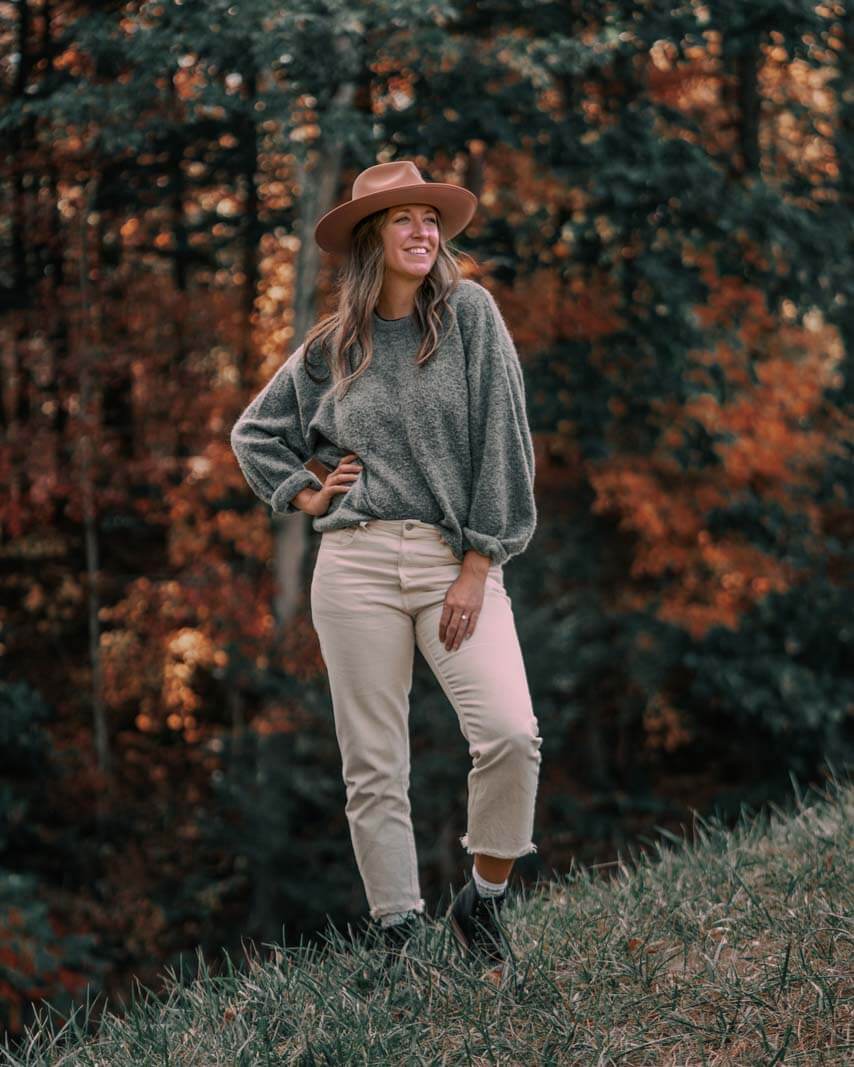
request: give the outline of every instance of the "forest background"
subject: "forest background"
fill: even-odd
[[[469,274],[493,290],[521,353],[537,459],[538,532],[506,574],[544,743],[535,855],[518,860],[514,877],[529,883],[581,861],[609,872],[617,856],[688,828],[693,811],[735,815],[849,763],[852,755],[851,462],[854,337],[854,84],[854,12],[839,2],[448,2],[304,0],[303,4],[20,0],[1,4],[0,421],[0,1024],[18,1036],[41,997],[62,1008],[99,989],[115,1003],[200,947],[210,959],[246,939],[292,941],[364,915],[365,899],[350,847],[329,692],[306,597],[318,541],[308,516],[276,517],[249,492],[228,444],[233,421],[328,306],[337,263],[313,245],[315,219],[348,196],[354,175],[371,163],[410,157],[429,180],[458,182],[481,198],[477,216],[457,241]],[[451,708],[419,654],[412,697],[412,799],[424,893],[432,909],[467,873],[462,849],[469,757]]]

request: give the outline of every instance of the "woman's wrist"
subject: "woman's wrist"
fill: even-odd
[[[467,573],[485,580],[491,564],[491,558],[478,552],[476,549],[469,549],[464,554],[463,565],[463,570]]]

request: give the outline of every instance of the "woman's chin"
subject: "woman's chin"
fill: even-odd
[[[413,280],[423,280],[429,273],[432,268],[433,262],[423,264],[419,264],[415,266],[409,265],[403,265],[394,269],[394,273],[403,278],[407,278]]]

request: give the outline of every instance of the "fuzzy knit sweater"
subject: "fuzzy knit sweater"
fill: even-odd
[[[303,465],[313,456],[331,470],[351,451],[360,459],[363,468],[346,493],[334,494],[326,514],[313,517],[313,529],[319,533],[377,519],[414,518],[441,526],[443,538],[460,561],[471,547],[500,565],[526,548],[536,527],[534,450],[526,413],[526,396],[521,365],[507,326],[491,293],[474,279],[462,279],[448,300],[456,314],[438,349],[422,367],[414,364],[419,340],[414,315],[389,321],[373,314],[373,357],[366,373],[350,385],[349,393],[338,401],[330,394],[331,371],[312,347],[311,372],[324,383],[315,383],[306,372],[301,344],[247,406],[231,430],[230,443],[250,489],[276,513],[297,513],[291,499],[304,487],[323,488],[319,479]]]

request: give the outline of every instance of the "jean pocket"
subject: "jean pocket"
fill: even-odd
[[[436,548],[445,558],[449,562],[460,564],[462,563],[456,556],[451,546],[441,535],[437,535],[436,540]]]
[[[325,531],[322,536],[324,541],[329,545],[338,548],[344,548],[348,547],[361,527],[357,524],[354,525]]]

